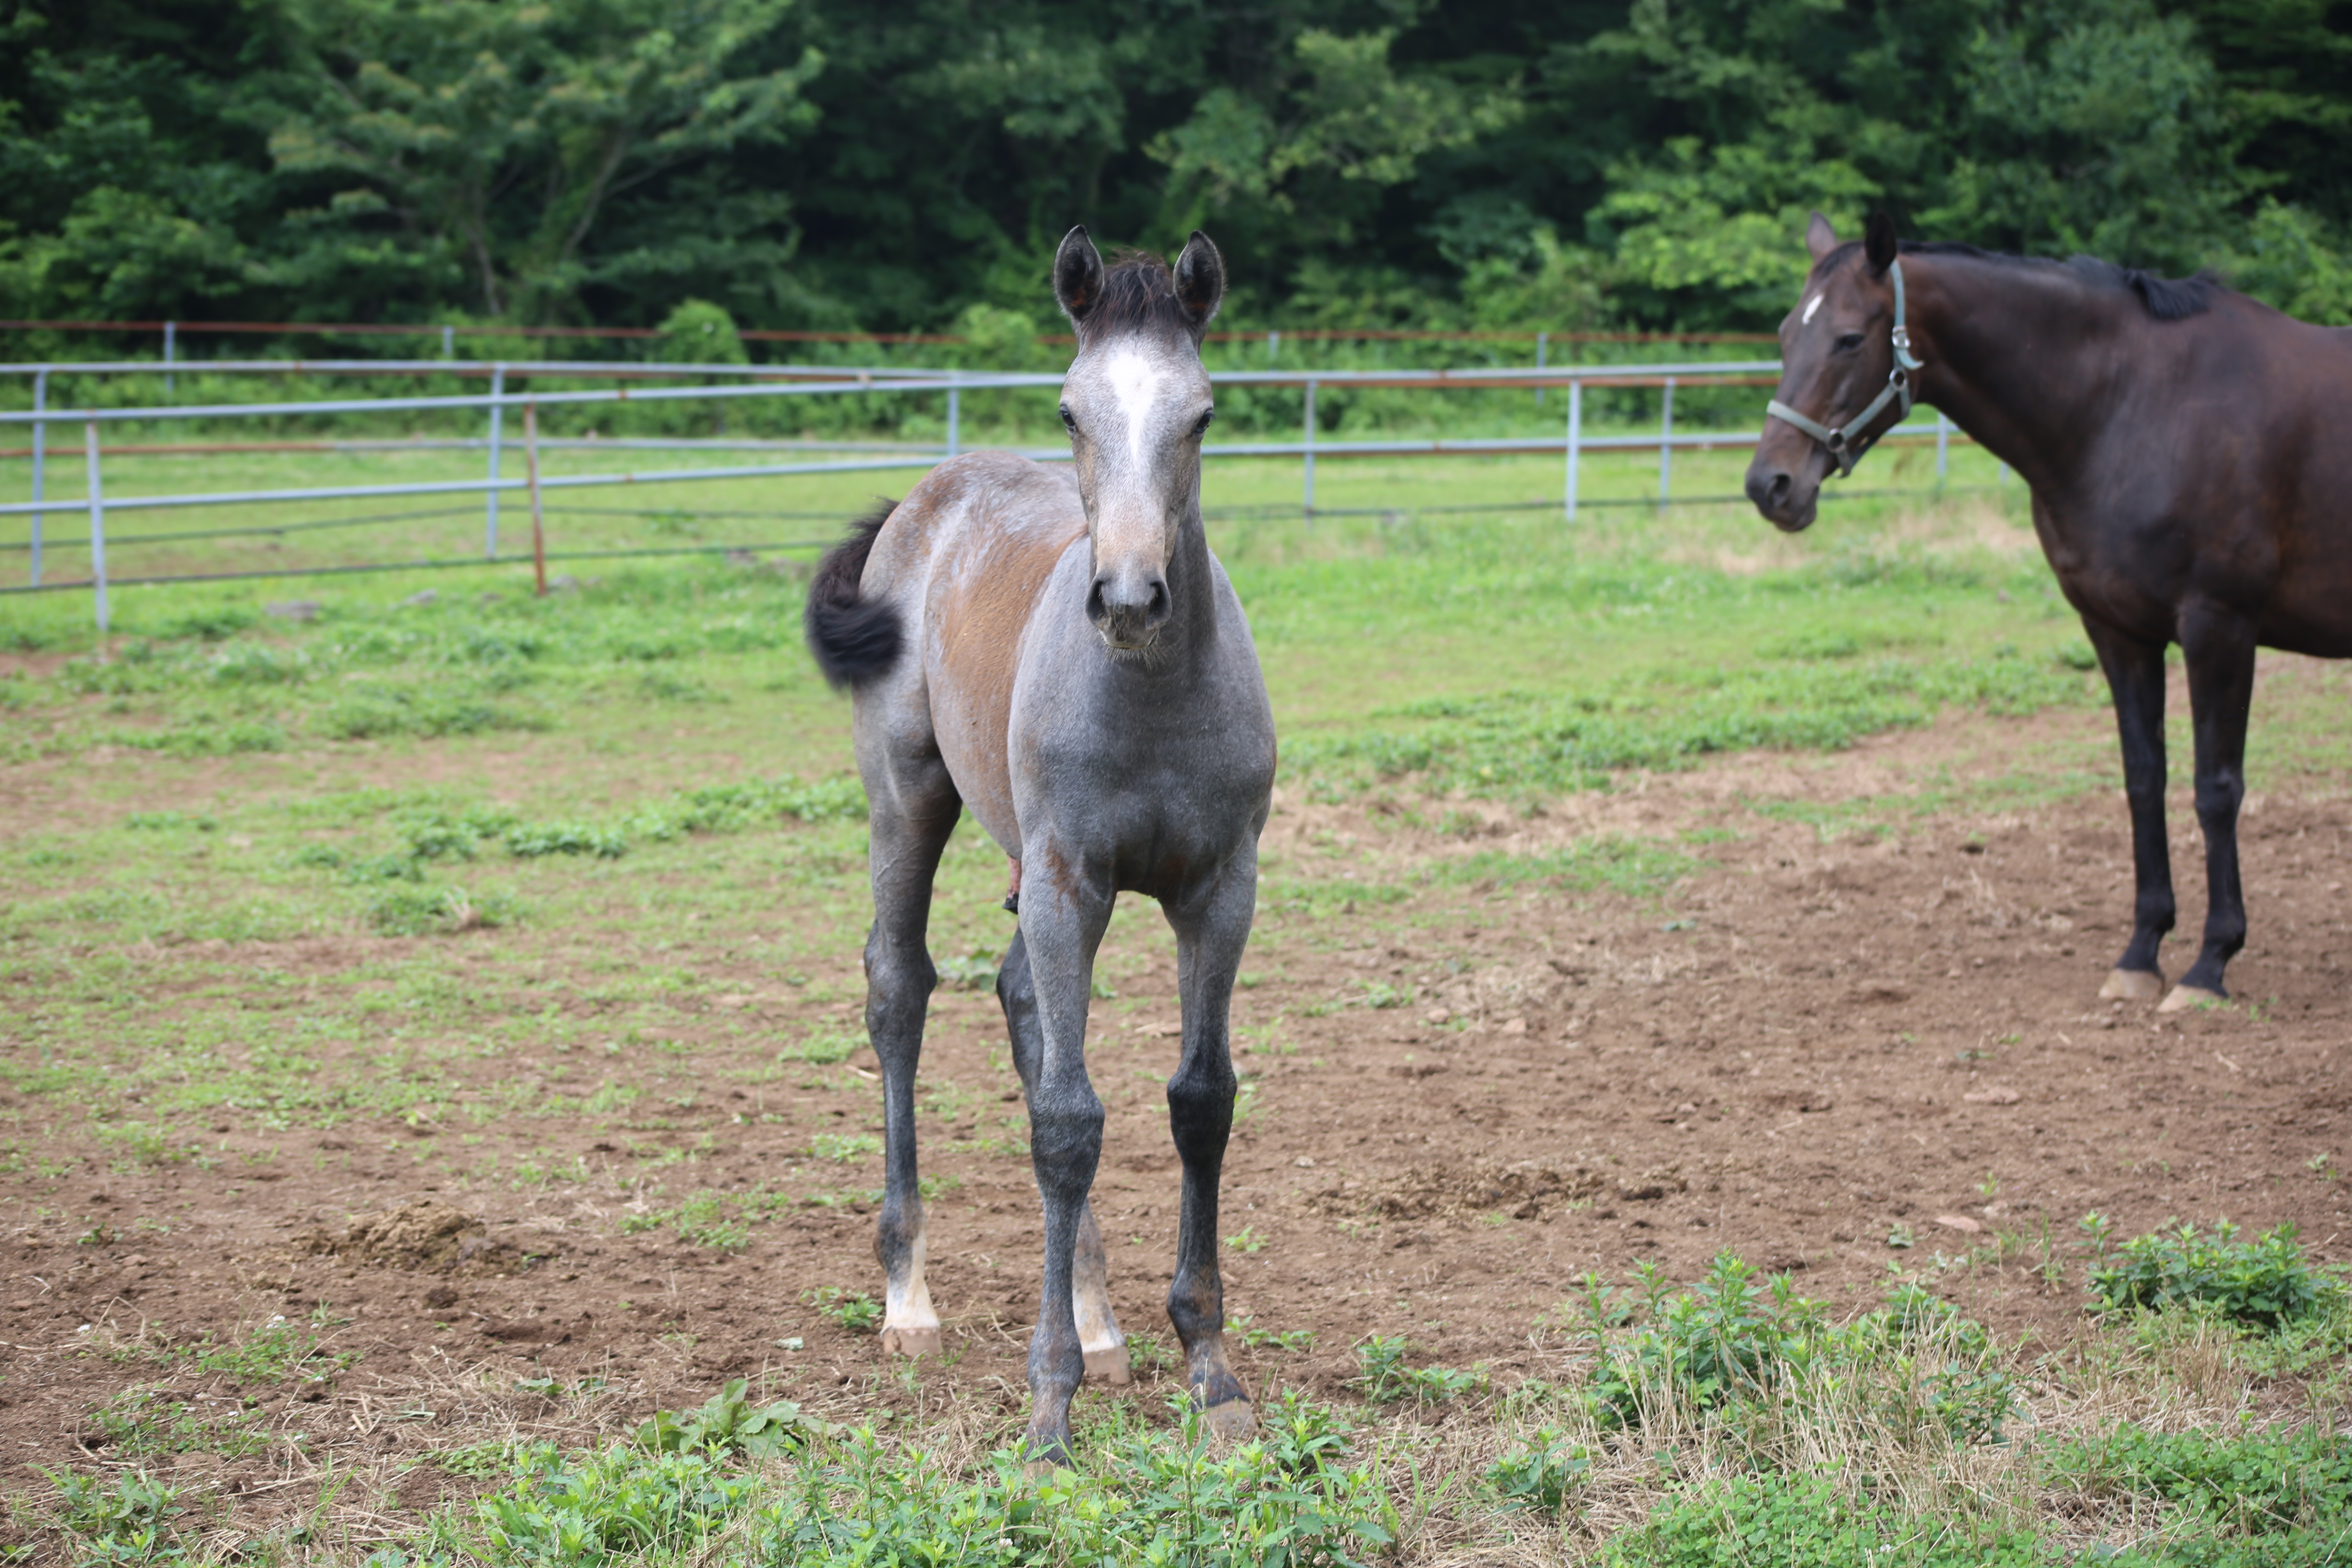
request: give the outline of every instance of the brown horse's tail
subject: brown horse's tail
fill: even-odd
[[[821,560],[812,583],[804,616],[805,638],[825,679],[837,688],[856,688],[889,671],[902,647],[903,631],[898,608],[887,602],[861,599],[861,576],[877,534],[895,510],[896,502],[884,500],[854,525],[849,535]]]

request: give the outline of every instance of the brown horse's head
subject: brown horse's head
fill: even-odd
[[[1898,252],[1895,226],[1883,214],[1871,217],[1862,245],[1841,245],[1826,218],[1815,212],[1805,238],[1814,262],[1798,303],[1779,328],[1783,371],[1775,399],[1822,426],[1841,430],[1887,387],[1894,369],[1894,292],[1887,273]],[[1821,485],[1838,464],[1822,439],[1780,418],[1769,416],[1746,477],[1745,492],[1765,517],[1785,531],[1803,531],[1815,518]],[[1846,433],[1858,445],[1900,421],[1903,410],[1891,404],[1865,428]]]
[[[1172,611],[1167,570],[1181,530],[1198,509],[1201,443],[1213,414],[1210,379],[1201,363],[1198,345],[1221,300],[1225,280],[1220,255],[1205,235],[1194,231],[1172,268],[1153,256],[1129,255],[1107,268],[1083,226],[1066,235],[1053,268],[1056,299],[1076,330],[1079,349],[1064,384],[1059,412],[1071,438],[1090,539],[1093,568],[1087,613],[1114,654],[1136,655],[1149,649]]]

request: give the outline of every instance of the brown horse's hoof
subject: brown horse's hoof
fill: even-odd
[[[2133,1002],[2155,1002],[2164,994],[2165,981],[2160,972],[2117,969],[2113,970],[2098,994],[2101,999],[2118,999]]]
[[[885,1328],[881,1335],[882,1347],[886,1353],[915,1357],[939,1354],[942,1347],[941,1330],[936,1326],[923,1328]]]
[[[1256,1425],[1254,1407],[1246,1398],[1236,1398],[1210,1407],[1202,1413],[1202,1426],[1211,1445],[1221,1447],[1245,1441],[1255,1430]]]
[[[1106,1350],[1084,1352],[1084,1372],[1087,1378],[1103,1380],[1113,1385],[1128,1385],[1131,1381],[1130,1358],[1127,1343],[1121,1342]]]
[[[2227,998],[2220,993],[2183,984],[2175,985],[2157,1009],[2161,1014],[2173,1014],[2189,1010],[2204,1005],[2217,1005],[2226,1002]]]

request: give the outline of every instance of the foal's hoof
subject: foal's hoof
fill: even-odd
[[[1123,1342],[1106,1349],[1084,1352],[1084,1372],[1087,1378],[1103,1380],[1113,1385],[1128,1385],[1131,1381],[1130,1359],[1128,1346]]]
[[[2101,999],[2118,999],[2133,1002],[2156,1002],[2164,993],[2165,981],[2160,972],[2117,969],[2113,970],[2098,994]]]
[[[942,1347],[941,1330],[935,1325],[929,1327],[886,1327],[881,1333],[882,1347],[886,1353],[916,1357],[939,1354]]]
[[[1202,1426],[1210,1443],[1220,1447],[1245,1441],[1255,1430],[1256,1423],[1253,1405],[1245,1398],[1235,1398],[1212,1406],[1202,1413]]]
[[[2161,1014],[2173,1014],[2189,1010],[2203,1005],[2224,1003],[2227,999],[2223,994],[2200,987],[2182,984],[2174,986],[2157,1009]]]

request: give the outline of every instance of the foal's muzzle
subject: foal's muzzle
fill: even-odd
[[[1087,615],[1107,644],[1115,650],[1133,651],[1149,646],[1171,613],[1171,601],[1166,583],[1160,572],[1132,571],[1101,573],[1094,581],[1087,600]]]

